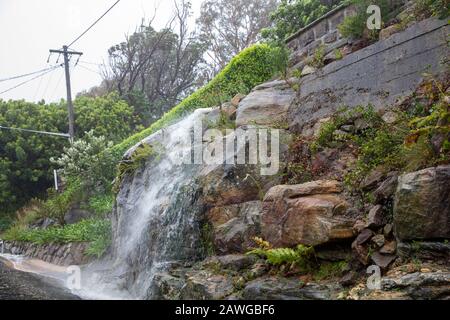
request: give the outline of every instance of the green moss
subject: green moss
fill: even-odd
[[[125,176],[134,174],[138,169],[142,168],[147,161],[153,158],[153,159],[157,158],[157,153],[153,147],[147,144],[143,143],[144,144],[139,145],[133,153],[130,158],[126,160],[122,160],[117,167],[118,173],[114,184],[113,191],[115,193],[117,193],[122,182]]]

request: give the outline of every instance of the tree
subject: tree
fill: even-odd
[[[59,157],[68,143],[66,138],[15,131],[0,130],[0,215],[6,212],[13,211],[34,197],[43,195],[53,182],[53,167],[50,162],[50,157]],[[85,131],[93,130],[95,136],[105,136],[109,141],[117,142],[127,137],[137,129],[136,122],[140,121],[133,116],[134,110],[123,100],[115,92],[104,97],[96,98],[82,97],[75,99],[74,103],[76,116],[75,123],[77,131],[77,138],[82,138]],[[38,104],[22,101],[6,101],[0,100],[0,122],[3,126],[52,132],[68,132],[66,102],[46,104],[42,102]]]
[[[208,47],[207,54],[211,60],[214,73],[220,71],[230,60],[234,56],[260,39],[260,31],[264,28],[270,26],[270,13],[276,9],[278,0],[206,0],[201,7],[200,17],[197,22],[201,38]]]
[[[143,124],[147,126],[162,116],[164,112],[175,105],[190,93],[197,86],[197,82],[203,60],[204,47],[193,33],[189,31],[187,22],[190,15],[191,4],[185,1],[175,2],[175,11],[174,16],[162,30],[158,31],[152,27],[152,18],[147,25],[143,23],[131,36],[127,36],[125,41],[109,49],[109,66],[105,71],[105,81],[110,86],[110,90],[117,90],[121,96],[126,98],[129,103],[134,105],[136,111],[143,115],[144,119]]]
[[[281,0],[281,2],[277,9],[270,15],[271,24],[269,28],[262,30],[262,35],[264,39],[282,44],[286,38],[320,17],[329,11],[334,7],[343,2],[345,0]]]

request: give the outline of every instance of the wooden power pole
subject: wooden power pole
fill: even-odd
[[[62,54],[64,58],[65,72],[67,95],[68,118],[69,120],[69,136],[71,141],[73,141],[75,133],[74,122],[74,112],[71,93],[70,71],[69,66],[69,57],[72,55],[76,55],[80,56],[84,53],[81,52],[71,51],[68,50],[68,46],[63,46],[63,50],[57,50],[49,49],[50,53],[55,53]]]

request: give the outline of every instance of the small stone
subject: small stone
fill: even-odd
[[[382,247],[385,243],[385,240],[384,235],[380,234],[375,236],[370,240],[378,247]]]
[[[389,111],[382,116],[383,121],[387,123],[388,124],[392,124],[396,122],[398,118],[397,114],[395,112]]]
[[[396,248],[397,246],[396,241],[391,241],[386,243],[385,243],[383,247],[380,249],[380,253],[385,254],[394,254],[396,252]]]
[[[375,200],[379,203],[390,198],[394,195],[397,186],[398,178],[398,173],[396,172],[390,172],[387,176],[386,180],[383,181],[373,193]]]
[[[359,118],[355,120],[354,124],[357,131],[362,131],[369,128],[370,126],[370,125],[365,119]]]
[[[444,96],[443,100],[446,104],[450,104],[450,96],[446,95],[447,96]]]
[[[354,225],[353,228],[353,229],[355,232],[356,233],[360,233],[365,227],[366,223],[362,220],[357,220]]]
[[[336,138],[336,136],[340,137],[338,136],[344,136],[348,134],[346,131],[340,130],[335,130],[333,133],[333,134]]]
[[[354,285],[356,283],[357,277],[357,273],[353,271],[351,271],[347,273],[339,280],[339,284],[340,284],[345,287],[348,286]]]
[[[376,205],[369,211],[368,218],[368,227],[371,228],[378,228],[383,226],[384,224],[384,220],[383,207],[380,205]]]
[[[348,133],[350,133],[354,132],[355,127],[352,125],[344,125],[340,127],[340,129]]]
[[[393,232],[393,225],[390,223],[389,223],[385,225],[383,229],[383,233],[385,237],[389,237]]]
[[[382,181],[386,174],[386,170],[385,169],[381,167],[377,167],[368,174],[361,183],[360,188],[364,190],[362,191],[367,191],[372,189],[374,188]]]
[[[240,93],[236,95],[232,98],[231,103],[231,105],[237,108],[239,104],[246,96],[244,94],[240,94]]]
[[[301,73],[301,76],[304,76],[315,73],[317,70],[317,69],[311,66],[307,65],[306,65],[303,69]]]
[[[362,245],[357,244],[357,243],[356,239],[352,244],[352,249],[355,255],[359,262],[363,264],[363,265],[367,265],[369,263],[368,256],[368,248]]]
[[[370,229],[365,229],[361,231],[361,232],[357,237],[355,241],[357,245],[359,245],[363,244],[372,238],[374,234]]]
[[[392,25],[381,30],[379,36],[379,40],[384,40],[388,38],[394,34],[400,31],[402,29],[400,29],[398,24],[394,24],[396,25]]]
[[[380,267],[384,269],[388,267],[396,258],[396,256],[394,255],[386,254],[382,254],[378,252],[376,252],[372,254],[371,258],[374,263]]]
[[[432,270],[428,268],[422,268],[421,267],[420,272],[424,273],[428,273],[432,272]]]
[[[337,39],[337,35],[338,37],[337,31],[332,32],[328,33],[324,36],[324,39],[323,37],[324,42],[328,44],[336,41]]]

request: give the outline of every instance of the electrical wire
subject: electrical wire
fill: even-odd
[[[63,69],[61,73],[61,74],[57,82],[56,86],[53,91],[51,95],[51,97],[53,97],[54,99],[55,95],[55,94],[58,88],[65,73]]]
[[[79,36],[68,45],[68,47],[70,47],[82,37],[93,27],[110,11],[122,0],[118,0],[102,15],[92,24]]]
[[[62,66],[62,63],[61,65],[55,66],[53,67],[49,70],[34,77],[30,79],[20,83],[16,85],[1,92],[0,93],[1,94],[7,93],[8,92],[21,86],[26,84],[47,74]]]
[[[52,70],[54,67],[55,66],[43,69],[29,73],[21,75],[11,77],[2,79],[0,79],[0,82],[9,81],[9,80],[13,80],[29,76],[44,72],[50,70]]]
[[[101,76],[103,75],[99,72],[93,70],[81,64],[79,64],[78,67],[80,67],[86,70],[96,74],[100,76]]]
[[[1,126],[0,124],[0,130],[2,129],[16,131],[21,131],[25,132],[42,134],[58,136],[68,138],[70,137],[69,134],[61,133],[50,132],[33,130],[29,129],[25,129],[9,127]]]

